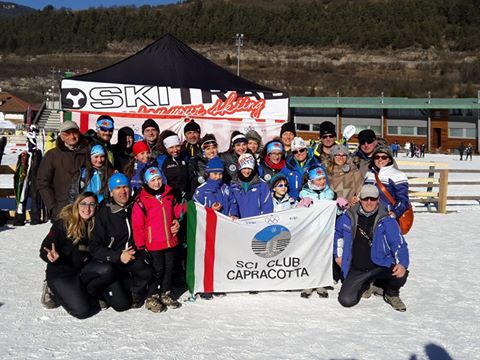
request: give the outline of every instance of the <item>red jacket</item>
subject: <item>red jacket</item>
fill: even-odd
[[[159,199],[153,195],[142,189],[133,207],[132,214],[132,227],[135,245],[139,249],[146,249],[150,251],[157,251],[172,248],[178,245],[178,239],[176,235],[172,235],[170,228],[174,219],[178,217],[181,206],[175,203],[172,188],[165,184],[165,188]]]

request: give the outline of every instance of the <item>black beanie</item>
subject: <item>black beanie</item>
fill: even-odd
[[[324,135],[331,134],[335,136],[336,136],[335,126],[332,122],[328,121],[325,121],[320,124],[319,132],[319,136],[321,137]]]
[[[291,132],[295,135],[293,136],[297,136],[295,126],[296,125],[292,122],[287,122],[282,125],[280,135],[281,136],[286,132]]]
[[[144,133],[145,129],[151,127],[155,128],[159,133],[160,131],[158,124],[155,121],[151,119],[147,119],[142,125],[142,134]]]
[[[197,123],[193,120],[191,120],[185,125],[184,130],[184,134],[189,131],[194,131],[200,133],[201,133],[201,129],[198,123]]]
[[[217,141],[214,135],[212,134],[207,133],[200,141],[200,145],[202,148],[205,143],[213,144],[217,145]]]
[[[358,135],[358,140],[360,145],[364,144],[366,142],[372,143],[375,139],[376,141],[376,135],[374,131],[370,129],[363,129]]]

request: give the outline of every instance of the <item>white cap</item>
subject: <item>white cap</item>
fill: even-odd
[[[295,137],[291,145],[291,150],[293,151],[301,149],[307,148],[307,145],[305,141],[300,137]]]
[[[369,184],[366,184],[362,186],[360,193],[360,199],[364,199],[368,197],[377,198],[379,197],[379,191],[377,187],[373,185]]]
[[[241,155],[240,156],[238,160],[238,169],[241,170],[245,168],[248,168],[253,170],[255,167],[255,160],[253,156],[249,153],[245,153]]]

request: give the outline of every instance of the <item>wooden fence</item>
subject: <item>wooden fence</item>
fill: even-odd
[[[480,174],[480,170],[464,169],[448,169],[448,163],[432,162],[408,161],[398,161],[399,169],[408,175],[409,181],[409,197],[412,202],[416,202],[425,203],[429,210],[432,211],[432,206],[436,207],[437,212],[442,213],[446,213],[447,209],[447,202],[457,200],[463,201],[472,200],[480,202],[480,190],[477,195],[449,195],[448,190],[449,186],[465,186],[480,185],[480,181],[449,181],[449,174],[457,173],[466,174]],[[422,168],[405,168],[408,166],[414,166]]]

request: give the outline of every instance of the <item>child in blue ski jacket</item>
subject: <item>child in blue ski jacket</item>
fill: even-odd
[[[322,166],[317,166],[312,168],[308,172],[308,181],[303,187],[299,194],[299,198],[303,200],[303,199],[308,198],[313,201],[318,200],[335,200],[335,193],[330,188],[327,181],[327,176],[325,170]]]
[[[300,199],[299,205],[308,206],[312,202],[319,200],[334,200],[336,196],[334,192],[328,187],[326,172],[322,165],[311,168],[308,172],[308,181],[302,189],[299,196],[301,200]],[[324,298],[328,297],[327,288],[323,287],[318,288],[304,289],[301,293],[301,297],[308,298],[316,291],[319,296]]]
[[[194,201],[221,213],[228,216],[230,208],[230,203],[229,199],[230,195],[230,189],[229,185],[223,183],[224,164],[219,157],[215,157],[209,160],[205,169],[205,174],[207,177],[206,181],[197,188],[194,194],[193,199]]]
[[[109,192],[108,189],[108,180],[114,172],[114,170],[106,158],[106,149],[101,145],[98,144],[91,147],[89,159],[86,162],[86,166],[81,168],[79,176],[74,179],[69,192],[69,202],[73,203],[78,195],[83,192],[91,192],[96,195],[99,203],[105,198],[108,197]]]
[[[269,186],[266,181],[260,178],[256,171],[256,161],[252,154],[246,153],[239,157],[237,165],[237,179],[231,181],[230,212],[230,216],[239,218],[243,218],[266,214],[273,212],[273,204]]]

